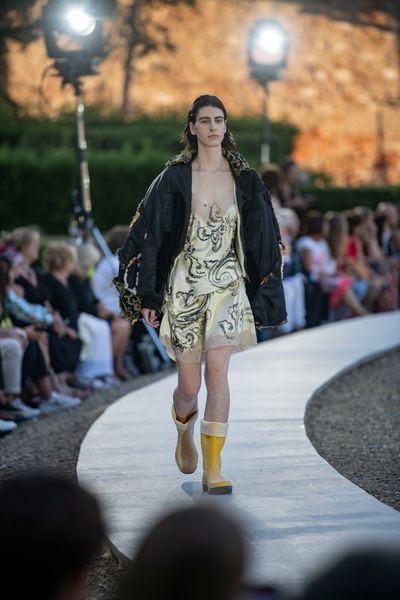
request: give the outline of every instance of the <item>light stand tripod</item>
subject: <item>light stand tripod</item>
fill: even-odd
[[[69,83],[73,86],[76,99],[76,120],[77,142],[77,152],[79,172],[79,189],[72,190],[72,200],[73,214],[77,222],[76,241],[78,245],[88,240],[92,236],[107,260],[112,274],[111,280],[117,273],[114,265],[113,256],[101,232],[93,219],[91,198],[89,169],[87,157],[87,146],[84,114],[85,110],[83,98],[82,84],[71,61],[55,61],[54,65],[62,78],[62,87]],[[170,364],[170,359],[165,349],[154,330],[142,320],[145,327],[154,345],[158,351],[164,363]]]

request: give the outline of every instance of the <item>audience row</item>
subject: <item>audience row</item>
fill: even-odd
[[[0,430],[6,432],[14,429],[19,421],[64,408],[75,406],[85,399],[93,388],[109,387],[132,377],[123,364],[124,354],[131,336],[131,325],[119,315],[118,298],[113,297],[111,303],[105,304],[96,297],[91,286],[92,271],[100,258],[100,253],[92,243],[85,243],[78,247],[63,241],[49,242],[42,257],[42,268],[33,268],[39,257],[40,235],[34,228],[20,228],[9,234],[0,250]],[[126,236],[126,231],[117,230],[111,243],[117,244],[115,251]],[[112,273],[107,278],[106,301]],[[99,263],[99,274],[105,266]]]

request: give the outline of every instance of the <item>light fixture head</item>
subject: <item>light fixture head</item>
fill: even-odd
[[[287,32],[279,22],[271,19],[257,20],[249,32],[248,43],[248,62],[251,69],[252,76],[260,83],[264,85],[269,81],[275,80],[280,78],[282,69],[286,66],[287,62],[289,46],[289,38]]]
[[[42,16],[43,29],[48,55],[52,58],[68,60],[86,61],[105,56],[105,41],[103,33],[103,27],[104,15],[97,11],[95,2],[79,2],[72,3],[65,0],[49,0],[43,9]]]
[[[66,19],[70,29],[75,34],[83,36],[87,36],[93,33],[96,26],[96,18],[92,15],[85,11],[82,7],[77,5],[77,6],[70,8],[66,15]]]

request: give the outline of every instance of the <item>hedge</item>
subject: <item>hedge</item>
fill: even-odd
[[[303,188],[303,191],[310,194],[315,197],[315,202],[311,208],[324,212],[333,210],[338,211],[347,210],[357,206],[363,206],[368,207],[374,210],[381,201],[400,203],[400,186],[387,186],[383,187],[365,186],[361,187],[350,187],[346,188],[340,187],[331,187],[321,188],[311,187]]]
[[[0,229],[8,230],[21,225],[34,224],[40,225],[44,231],[50,234],[65,234],[68,228],[71,212],[71,190],[76,170],[75,154],[70,150],[61,149],[45,153],[39,153],[32,149],[16,148],[12,151],[2,148],[0,152]],[[93,210],[94,217],[100,229],[106,230],[116,224],[127,224],[153,178],[159,173],[170,154],[159,150],[135,153],[125,149],[120,151],[90,152],[90,168]],[[339,211],[362,205],[374,208],[381,201],[400,201],[400,187],[324,188],[308,188],[304,190],[314,195],[317,200],[313,207],[322,211],[333,210]]]
[[[76,171],[75,156],[71,151],[62,150],[39,156],[32,150],[21,150],[11,153],[0,149],[0,228],[8,230],[20,225],[36,224],[42,227],[45,232],[55,234],[66,233],[71,215],[71,192]],[[91,156],[90,169],[93,209],[94,218],[101,229],[107,229],[118,223],[128,223],[147,187],[151,181],[163,167],[166,158],[162,153],[153,151],[150,155],[119,152],[110,152]]]
[[[137,154],[144,152],[150,153],[154,149],[164,152],[167,157],[176,154],[181,148],[179,140],[185,121],[185,116],[153,119],[143,117],[135,121],[126,123],[113,119],[101,119],[89,117],[87,121],[87,137],[90,150],[101,152],[115,150]],[[21,148],[35,148],[36,152],[46,155],[50,148],[59,149],[75,149],[75,122],[73,116],[55,121],[36,121],[31,119],[7,120],[0,116],[0,146],[15,150]],[[248,117],[229,121],[230,127],[238,143],[239,149],[254,166],[258,166],[260,146],[260,119]],[[281,163],[284,158],[291,153],[297,129],[293,125],[283,122],[271,123],[271,155],[274,162]]]

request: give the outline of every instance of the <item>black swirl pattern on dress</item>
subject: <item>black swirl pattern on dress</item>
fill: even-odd
[[[221,248],[223,239],[227,232],[229,227],[230,220],[228,215],[221,217],[221,208],[217,203],[213,203],[210,208],[208,219],[204,226],[199,225],[197,228],[197,236],[202,241],[206,241],[211,240],[212,245],[212,249],[215,253]]]

